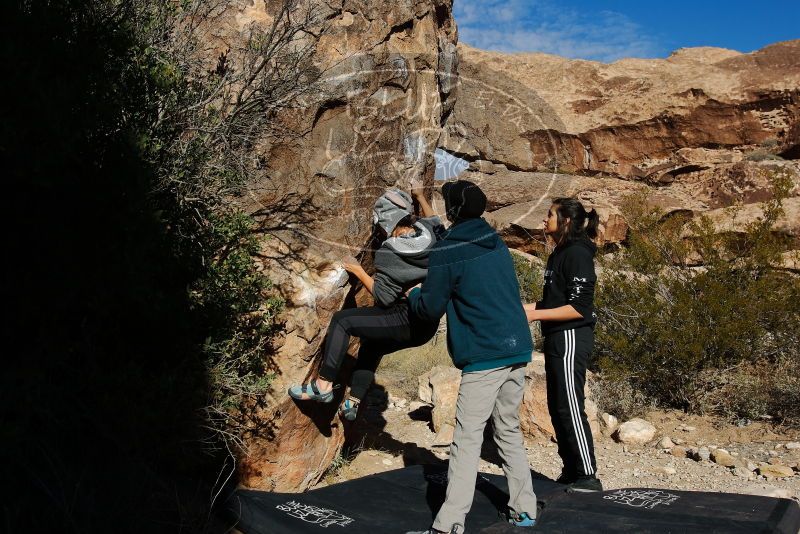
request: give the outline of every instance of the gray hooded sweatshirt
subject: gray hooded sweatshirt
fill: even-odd
[[[427,274],[429,252],[445,230],[438,216],[426,218],[420,218],[414,225],[415,232],[407,236],[391,237],[385,240],[375,254],[374,263],[377,272],[374,278],[373,294],[376,304],[382,307],[388,307],[398,302],[406,290],[424,280]]]

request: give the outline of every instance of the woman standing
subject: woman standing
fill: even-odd
[[[589,213],[578,200],[573,198],[555,198],[544,222],[544,233],[556,245],[548,259],[544,276],[543,299],[539,302],[524,305],[528,321],[541,321],[544,346],[548,407],[564,467],[557,481],[568,484],[567,492],[602,491],[602,484],[596,476],[596,463],[591,432],[584,409],[584,387],[589,356],[593,348],[596,317],[593,304],[596,277],[593,260],[597,249],[592,241],[597,235],[599,216],[593,208]]]

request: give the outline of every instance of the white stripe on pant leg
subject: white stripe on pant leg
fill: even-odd
[[[581,425],[575,419],[577,415],[577,404],[573,404],[572,398],[575,391],[572,379],[573,374],[572,367],[573,365],[570,358],[570,354],[572,354],[572,340],[569,334],[569,330],[564,330],[564,380],[566,384],[567,392],[567,406],[569,406],[569,413],[575,437],[575,441],[578,446],[578,451],[581,457],[584,472],[588,471],[586,464],[586,458],[581,445],[580,434],[578,434],[578,429]]]
[[[565,362],[565,370],[568,402],[575,438],[583,465],[585,474],[592,474],[591,463],[589,460],[588,447],[584,448],[585,444],[585,438],[579,412],[574,383],[574,355],[575,351],[574,338],[574,332],[570,330],[564,330],[566,347]]]
[[[575,331],[573,328],[570,332],[571,338],[571,368],[573,372],[572,377],[571,375],[572,385],[573,401],[576,408],[576,419],[578,422],[579,433],[578,437],[579,445],[585,457],[588,468],[586,470],[586,474],[589,475],[594,473],[592,466],[590,453],[584,429],[577,399],[577,392],[575,386],[574,374],[576,345]]]
[[[573,421],[576,433],[576,439],[584,466],[584,471],[586,475],[594,474],[591,464],[591,460],[580,413],[574,379],[575,365],[576,342],[574,329],[569,330],[570,348],[569,354],[570,386],[569,391],[571,395],[570,397],[574,415]]]
[[[583,426],[577,399],[577,392],[575,388],[574,372],[575,366],[575,356],[576,348],[575,329],[570,330],[571,340],[571,368],[573,372],[571,376],[572,385],[573,401],[575,406],[576,416],[578,423],[579,432],[578,437],[578,441],[585,458],[587,467],[586,474],[589,475],[594,473],[592,466],[591,457],[586,437],[585,430]]]

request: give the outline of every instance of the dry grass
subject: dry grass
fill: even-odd
[[[385,356],[380,365],[377,372],[377,378],[392,394],[412,400],[418,397],[418,382],[417,378],[436,366],[453,366],[447,350],[445,333],[441,330],[431,341],[419,347],[405,349]]]

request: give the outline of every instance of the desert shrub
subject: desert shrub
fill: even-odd
[[[318,12],[308,0],[283,0],[275,4],[274,20],[268,29],[250,26],[244,45],[212,57],[206,50],[210,29],[207,25],[229,7],[224,3],[193,0],[178,3],[124,0],[128,15],[124,20],[135,36],[130,51],[147,96],[142,119],[132,126],[137,149],[153,171],[152,201],[170,235],[175,253],[191,270],[190,298],[194,314],[205,336],[200,349],[209,377],[207,416],[222,445],[240,444],[240,435],[255,422],[242,417],[255,404],[263,403],[271,380],[272,339],[280,328],[278,317],[284,303],[253,259],[259,251],[259,240],[268,239],[252,217],[235,208],[237,198],[255,179],[266,179],[266,162],[253,156],[255,146],[266,139],[277,142],[297,134],[282,121],[274,120],[279,113],[320,96],[317,81],[321,75],[312,62],[315,41],[307,39],[307,29],[318,22]],[[272,207],[266,206],[261,216],[268,216]]]
[[[453,366],[452,361],[449,355],[446,342],[444,322],[439,331],[429,342],[419,347],[404,349],[385,356],[382,360],[378,372],[380,382],[387,381],[398,391],[407,398],[414,399],[418,396],[418,382],[417,378],[436,366]]]
[[[782,202],[792,185],[784,175],[773,177],[774,197],[764,204],[764,217],[749,224],[742,233],[717,233],[711,221],[703,216],[689,222],[676,217],[666,218],[659,210],[648,208],[644,198],[631,196],[622,207],[630,227],[627,247],[610,259],[602,260],[604,269],[598,285],[597,308],[600,319],[597,329],[597,365],[608,380],[629,382],[649,400],[660,405],[701,412],[719,406],[721,392],[732,393],[726,382],[709,380],[710,375],[726,377],[735,369],[777,368],[788,358],[797,358],[799,353],[795,333],[800,325],[800,281],[796,275],[776,267],[781,253],[790,246],[788,240],[772,230],[782,212]],[[728,412],[753,411],[730,397],[723,410]],[[800,411],[796,408],[773,414],[784,419],[799,419]]]
[[[8,531],[202,532],[207,526],[212,498],[231,472],[219,473],[226,458],[215,453],[238,439],[231,415],[263,389],[269,379],[270,341],[282,303],[252,259],[258,234],[253,220],[232,207],[242,187],[264,163],[251,157],[253,143],[263,134],[279,140],[286,128],[271,121],[276,111],[293,104],[313,86],[314,69],[308,69],[309,48],[298,43],[307,19],[295,16],[298,2],[283,2],[271,33],[254,31],[246,49],[206,62],[196,29],[226,3],[129,0],[33,0],[0,5],[0,55],[8,69],[2,88],[8,105],[0,129],[0,150],[9,201],[1,216],[6,235],[3,297],[11,315],[1,325],[8,361],[0,378],[2,413],[0,475],[8,483],[2,524]]]
[[[613,414],[621,420],[626,420],[646,414],[650,410],[655,407],[652,397],[648,397],[645,392],[635,387],[634,382],[622,376],[611,373],[599,373],[594,375],[593,379],[589,382],[592,398],[597,405],[600,413],[605,412]]]
[[[211,423],[231,440],[238,444],[248,422],[236,416],[247,403],[258,401],[267,392],[274,376],[270,369],[270,357],[272,353],[272,339],[281,327],[278,317],[284,306],[283,298],[272,294],[272,282],[256,269],[253,260],[259,249],[259,235],[255,233],[253,219],[237,210],[211,215],[205,242],[215,255],[207,259],[208,265],[203,277],[192,286],[190,293],[192,303],[198,314],[198,319],[206,325],[207,336],[203,345],[209,377],[210,401],[207,411]]]
[[[780,146],[780,142],[778,139],[774,138],[768,138],[761,142],[760,146],[766,149],[774,149],[779,147]]]
[[[525,302],[535,302],[541,300],[544,280],[542,267],[535,262],[528,259],[520,254],[513,253],[512,258],[520,290],[521,299]]]
[[[544,278],[542,264],[530,260],[520,254],[513,253],[512,257],[519,287],[522,301],[526,303],[536,302],[542,299]],[[539,322],[530,323],[531,332],[536,350],[542,350],[543,338],[541,334],[541,327]]]
[[[747,360],[724,372],[713,370],[706,371],[701,379],[713,393],[709,397],[708,402],[714,411],[739,424],[746,424],[753,420],[766,419],[796,426],[798,417],[797,407],[800,402],[800,360],[796,357],[797,351],[793,353],[782,354],[773,361],[763,359],[752,362]]]

